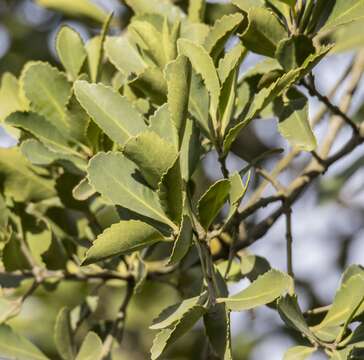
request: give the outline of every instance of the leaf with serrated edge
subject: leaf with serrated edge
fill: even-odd
[[[175,224],[168,218],[163,209],[156,192],[155,192],[137,178],[138,170],[136,165],[122,154],[117,152],[111,153],[103,153],[101,152],[91,159],[88,169],[88,179],[91,185],[100,193],[114,204],[119,205],[156,221],[167,224],[173,229],[177,228]]]
[[[134,74],[139,75],[146,69],[147,65],[134,46],[130,42],[126,36],[121,36],[115,37],[108,36],[105,41],[105,53],[107,57],[114,66],[121,72],[127,76],[130,74]]]
[[[163,241],[163,236],[155,229],[149,225],[140,221],[131,220],[127,221],[122,221],[113,225],[102,233],[97,238],[93,243],[90,249],[86,252],[86,257],[83,262],[83,265],[87,265],[93,263],[115,256],[130,253],[141,249],[158,242]]]
[[[179,303],[170,306],[163,310],[158,316],[158,317],[153,320],[153,324],[149,328],[153,330],[160,330],[169,327],[174,323],[179,320],[189,311],[196,305],[197,305],[201,297],[197,296],[192,298],[186,299]]]
[[[172,266],[178,264],[184,257],[187,253],[191,246],[192,242],[192,226],[190,218],[186,214],[183,218],[181,225],[179,233],[176,239],[170,256],[167,263],[168,266]]]
[[[24,337],[17,334],[7,325],[0,325],[0,357],[4,359],[14,359],[14,357],[18,360],[49,360],[39,349],[28,340]]]
[[[58,313],[55,325],[54,332],[54,338],[55,344],[59,354],[63,360],[74,360],[74,353],[72,340],[73,336],[71,328],[70,317],[70,310],[66,308],[62,308]]]
[[[237,45],[233,47],[230,51],[226,53],[224,57],[220,59],[218,67],[218,73],[222,87],[228,78],[232,71],[234,71],[240,64],[243,58],[246,53],[246,49],[239,43]]]
[[[175,162],[178,154],[174,146],[163,139],[157,134],[150,131],[146,131],[134,137],[130,138],[123,148],[123,153],[138,166],[139,169],[144,178],[152,188],[157,189],[160,181],[162,177]]]
[[[305,151],[313,151],[317,146],[316,138],[314,134],[309,121],[308,102],[307,98],[299,92],[291,90],[286,95],[287,98],[282,108],[279,109],[278,114],[278,121],[279,119],[278,128],[280,133],[285,138],[294,146],[296,146]]]
[[[43,116],[57,128],[66,132],[68,132],[69,128],[66,109],[66,105],[68,104],[71,94],[71,85],[67,80],[65,74],[58,71],[58,70],[47,63],[43,62],[30,62],[25,67],[20,78],[22,86],[26,96],[31,104],[31,109]]]
[[[160,331],[154,339],[153,344],[151,351],[151,359],[154,360],[158,359],[167,348],[181,337],[186,333],[193,327],[206,311],[204,307],[196,305],[186,313],[174,324],[170,328],[166,328]]]
[[[214,24],[207,36],[205,40],[204,46],[207,51],[213,59],[217,59],[223,51],[227,40],[237,27],[241,24],[244,19],[243,15],[239,13],[234,13],[236,14],[226,15],[218,19]]]
[[[243,45],[253,52],[273,58],[279,41],[286,37],[287,37],[287,32],[276,16],[274,16],[272,12],[265,8],[252,7],[248,12],[249,25],[245,32],[241,36]]]
[[[194,70],[201,75],[205,83],[207,89],[210,95],[210,110],[215,126],[217,125],[217,112],[219,103],[220,93],[220,82],[212,59],[207,52],[203,47],[192,42],[181,38],[178,42],[179,53],[185,55],[190,61]]]
[[[66,70],[73,80],[75,80],[80,72],[87,55],[84,46],[83,42],[79,34],[73,29],[67,26],[63,26],[57,35],[56,42],[56,46],[57,52],[62,64]]]
[[[290,348],[284,355],[283,360],[304,360],[306,359],[314,353],[317,349],[315,348],[303,346],[297,346]]]
[[[241,130],[251,122],[270,102],[278,96],[286,89],[290,87],[300,79],[310,72],[315,65],[329,52],[332,47],[331,45],[322,48],[315,54],[308,57],[302,66],[285,74],[269,87],[261,90],[255,97],[255,101],[253,102],[245,119],[232,128],[230,130],[224,140],[224,153],[227,153]]]
[[[74,87],[76,96],[79,102],[89,115],[97,124],[112,140],[123,146],[128,139],[138,134],[147,128],[142,116],[133,106],[126,97],[122,96],[112,88],[101,84],[91,84],[83,80],[81,81],[76,81]]]
[[[214,220],[221,210],[227,200],[229,196],[230,190],[230,181],[227,179],[223,179],[216,182],[205,192],[201,198],[198,203],[198,211],[199,217],[201,224],[205,229],[209,228]]]
[[[228,298],[221,298],[217,300],[220,303],[225,303],[228,309],[235,311],[242,311],[252,309],[262,305],[264,305],[274,301],[279,297],[291,291],[293,286],[292,280],[288,275],[276,270],[270,270],[270,271],[258,277],[252,284],[242,291]]]

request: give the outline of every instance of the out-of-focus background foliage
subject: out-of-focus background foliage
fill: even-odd
[[[340,275],[346,266],[353,263],[364,264],[364,223],[363,170],[355,171],[364,165],[364,149],[359,149],[334,167],[322,180],[309,190],[294,208],[294,265],[299,284],[298,289],[303,309],[330,303],[339,281]],[[54,38],[60,26],[66,23],[77,29],[85,40],[100,31],[97,25],[77,20],[42,8],[30,0],[0,0],[0,76],[8,71],[18,75],[27,60],[45,60],[58,65],[54,49]],[[294,341],[294,334],[283,328],[277,313],[262,307],[253,313],[238,313],[233,315],[234,359],[243,360],[282,359],[282,354]],[[52,335],[55,316],[61,306],[75,307],[84,300],[86,291],[78,282],[67,282],[51,293],[39,292],[27,301],[20,317],[11,324],[41,347],[52,359],[56,359]],[[162,308],[177,301],[178,295],[170,284],[159,284],[157,290],[147,286],[134,300],[129,311],[126,334],[123,343],[124,353],[119,355],[120,359],[147,359],[153,336],[152,331],[146,330],[152,319]],[[336,36],[341,45],[337,54],[324,61],[315,72],[322,92],[326,93],[351,61],[353,48],[363,46],[362,23],[348,29],[346,33],[339,32]],[[288,145],[276,135],[274,120],[254,122],[254,128],[238,142],[237,154],[253,154],[270,147],[281,147],[288,151]],[[285,269],[285,251],[284,224],[280,221],[266,236],[249,250],[266,257],[274,268]],[[123,288],[118,284],[110,284],[102,289],[102,298],[96,303],[92,296],[88,298],[89,305],[97,307],[95,317],[112,320],[122,298]],[[204,334],[198,328],[175,345],[169,354],[169,359],[200,359],[205,348]],[[116,0],[98,0],[97,3],[108,11],[113,11],[122,28],[126,25],[130,16],[128,9]],[[306,157],[300,156],[294,161],[293,165],[279,180],[284,184],[289,182],[303,166]],[[219,175],[216,159],[212,154],[205,161],[204,173],[209,180],[217,179]],[[364,93],[362,85],[355,96],[353,115],[360,109]],[[15,142],[0,128],[0,146],[10,146]],[[238,170],[245,162],[237,156],[229,159],[229,168]],[[243,72],[260,59],[256,56],[250,56],[244,64]],[[339,147],[349,136],[349,130],[342,132],[335,146]],[[323,123],[316,131],[318,138],[325,133],[327,124]],[[193,283],[190,279],[186,279],[186,294]],[[317,110],[318,104],[313,102],[311,107],[313,115]],[[342,92],[338,91],[335,101],[339,102]]]

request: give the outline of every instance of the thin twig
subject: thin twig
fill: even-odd
[[[285,209],[286,223],[286,246],[287,266],[287,272],[293,279],[294,277],[293,264],[292,247],[293,243],[292,228],[292,211],[291,207],[287,206]]]

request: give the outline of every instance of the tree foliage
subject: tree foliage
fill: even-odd
[[[8,324],[21,310],[23,303],[36,291],[51,293],[68,281],[84,282],[86,295],[78,306],[63,307],[55,318],[54,341],[59,357],[65,360],[118,359],[113,350],[121,346],[129,303],[149,283],[168,282],[182,294],[180,301],[158,313],[150,327],[155,333],[150,355],[153,360],[164,357],[172,345],[202,320],[208,340],[208,358],[233,359],[230,318],[232,312],[248,311],[266,305],[279,313],[284,324],[297,332],[297,344],[286,352],[284,359],[304,359],[323,349],[331,359],[358,359],[363,351],[364,273],[360,266],[351,266],[345,272],[332,304],[321,319],[314,308],[303,314],[299,306],[292,260],[291,208],[305,189],[331,166],[364,142],[361,122],[348,116],[345,106],[338,107],[317,90],[312,70],[326,57],[345,48],[344,34],[357,26],[364,16],[364,0],[268,1],[234,0],[228,4],[215,4],[194,0],[187,6],[167,0],[125,0],[134,14],[127,27],[120,35],[110,35],[120,25],[116,19],[90,1],[38,0],[39,5],[99,24],[99,33],[85,43],[75,29],[66,25],[60,28],[55,41],[60,67],[41,61],[29,61],[23,68],[19,77],[6,73],[2,76],[0,92],[0,121],[18,140],[17,147],[0,150],[0,242],[2,258],[0,284],[4,290],[20,288],[15,297],[2,296],[0,311],[0,356],[11,359],[48,359],[46,355],[27,339],[14,331]],[[238,138],[251,123],[269,117],[277,118],[277,130],[292,146],[291,155],[306,151],[311,158],[305,170],[287,188],[260,166],[263,160],[277,154],[277,149],[262,153],[239,171],[230,172],[226,163]],[[264,236],[281,216],[285,216],[287,225],[287,273],[272,269],[266,260],[247,253],[247,248]],[[324,112],[334,114],[337,131],[346,125],[353,135],[342,149],[332,155],[330,138],[319,145],[309,118],[309,95],[317,98],[325,105]],[[103,300],[100,288],[110,283],[123,290],[123,298],[113,319],[97,318],[97,310]],[[222,178],[209,186],[197,187],[196,177],[203,160],[212,151],[218,155]],[[277,191],[268,198],[247,192],[253,178],[261,177]],[[348,73],[352,76],[351,92],[355,91],[364,67],[363,54],[358,54]],[[240,68],[249,53],[262,55],[262,61],[249,71],[241,74]],[[280,205],[266,218],[256,223],[250,221],[259,209],[272,203]],[[241,292],[230,294],[228,286],[245,278],[251,282]],[[197,286],[185,284],[192,276]],[[363,43],[360,37],[352,46]]]

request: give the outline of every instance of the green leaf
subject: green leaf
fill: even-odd
[[[227,200],[229,196],[231,186],[229,179],[223,179],[214,183],[203,195],[200,199],[198,203],[198,212],[200,221],[202,226],[207,230],[211,225],[221,210]]]
[[[54,181],[43,178],[36,173],[29,162],[23,157],[18,148],[13,148],[9,149],[0,149],[0,175],[3,179],[4,192],[6,196],[12,197],[15,201],[19,202],[40,201],[51,197],[55,195],[54,185],[55,186]]]
[[[186,124],[187,115],[188,115],[189,94],[191,78],[191,66],[188,60],[185,56],[179,55],[176,60],[168,64],[165,70],[165,76],[168,88],[168,107],[173,123],[174,123],[179,135],[179,147],[182,141]]]
[[[201,75],[205,83],[207,89],[210,95],[211,102],[210,103],[210,112],[216,127],[218,104],[219,106],[220,90],[220,84],[218,76],[212,59],[203,47],[192,42],[181,38],[178,42],[179,53],[185,55],[190,61],[194,70]]]
[[[86,252],[86,257],[83,262],[83,265],[91,264],[115,256],[127,254],[144,248],[157,242],[163,241],[163,236],[151,226],[140,221],[128,220],[130,221],[122,221],[113,225],[102,233],[97,238],[93,243],[90,249]]]
[[[254,7],[249,10],[248,15],[249,24],[247,29],[241,36],[242,41],[244,46],[255,53],[270,57],[274,57],[278,43],[288,35],[285,29],[278,19],[267,9],[263,8]]]
[[[197,167],[200,161],[200,157],[202,153],[200,138],[200,132],[198,127],[193,120],[187,118],[187,122],[181,148],[180,155],[181,172],[184,180],[187,181],[191,178]]]
[[[192,242],[192,226],[190,218],[186,214],[183,218],[178,235],[176,239],[170,256],[167,263],[168,266],[173,266],[178,264],[185,256],[189,250],[191,246]]]
[[[224,57],[220,59],[218,67],[218,73],[221,84],[224,85],[226,81],[230,75],[233,71],[237,70],[246,53],[246,51],[242,45],[239,43],[230,50],[230,51],[226,53]]]
[[[0,356],[6,359],[29,360],[46,360],[48,359],[38,348],[25,338],[17,334],[7,325],[0,325]]]
[[[307,98],[297,90],[292,89],[286,93],[283,106],[278,111],[278,117],[279,121],[278,128],[280,133],[284,137],[294,146],[296,146],[305,151],[313,151],[317,146],[317,142],[309,121],[308,102]]]
[[[206,6],[206,1],[204,0],[195,0],[193,1],[189,1],[188,13],[188,17],[191,22],[201,23],[204,19],[205,10]]]
[[[121,72],[127,76],[134,74],[138,75],[145,71],[147,65],[142,58],[137,50],[130,42],[126,36],[110,37],[110,36],[105,39],[105,52],[107,57],[114,66]]]
[[[227,360],[232,360],[231,338],[230,325],[230,313],[226,308],[224,304],[216,304],[214,307],[210,308],[204,316],[204,323],[208,339],[212,348],[219,357],[220,359]]]
[[[107,34],[113,17],[112,11],[108,16],[103,23],[103,28],[102,26],[101,34],[92,38],[86,45],[86,49],[88,62],[88,66],[91,79],[92,82],[97,82],[100,76],[102,64],[104,56],[104,45]]]
[[[204,307],[196,305],[186,313],[176,322],[168,328],[161,330],[154,339],[153,344],[151,351],[151,359],[154,360],[159,359],[162,354],[167,348],[181,337],[191,329],[203,315],[205,311]]]
[[[73,360],[75,356],[73,346],[73,336],[71,327],[70,310],[66,308],[62,308],[59,312],[56,320],[54,332],[54,336],[55,344],[59,354],[63,360]]]
[[[78,156],[71,155],[53,151],[38,141],[34,139],[30,139],[23,142],[20,147],[21,153],[34,165],[49,165],[53,163],[60,163],[70,171],[79,174],[81,170],[86,171],[87,166],[87,162],[83,159]]]
[[[304,360],[311,356],[317,349],[315,348],[303,346],[297,346],[290,348],[284,355],[284,356],[283,360]]]
[[[167,142],[154,132],[146,131],[130,139],[125,145],[123,149],[123,153],[138,166],[139,169],[144,178],[152,188],[157,189],[159,183],[162,177],[175,162],[178,155],[176,150],[173,145]]]
[[[292,287],[293,285],[292,280],[288,275],[276,270],[272,270],[257,278],[252,284],[242,291],[228,298],[222,298],[218,299],[218,303],[225,303],[228,309],[234,311],[242,311],[252,309],[272,302],[281,296],[292,291]]]
[[[264,0],[232,0],[232,3],[244,12],[247,13],[248,13],[249,10],[254,7],[264,7],[265,3],[264,4]]]
[[[20,270],[26,270],[31,268],[29,262],[24,255],[21,249],[21,245],[20,240],[16,233],[12,232],[11,233],[2,251],[2,259],[5,270],[9,272]]]
[[[121,145],[123,145],[132,137],[142,132],[146,127],[143,117],[132,105],[127,98],[122,96],[110,87],[100,84],[91,84],[85,81],[76,81],[74,87],[76,96],[79,102],[89,115],[97,124],[112,140]]]
[[[164,223],[175,229],[176,225],[167,217],[158,198],[158,194],[152,190],[135,176],[137,172],[137,167],[133,162],[128,159],[121,153],[98,153],[90,162],[88,172],[88,178],[91,185],[100,193],[114,204],[119,205],[137,213],[159,222]]]
[[[315,336],[309,328],[299,306],[296,294],[293,296],[286,295],[288,296],[283,297],[278,300],[277,306],[279,313],[281,317],[287,325],[294,328],[301,333],[310,338],[314,340]]]
[[[75,360],[91,360],[98,359],[101,357],[102,351],[102,342],[97,334],[93,332],[89,332],[85,338],[82,344],[79,352]]]
[[[169,218],[176,224],[180,224],[182,220],[182,215],[184,202],[183,197],[184,186],[181,173],[181,168],[179,158],[177,158],[172,164],[165,172],[162,176],[160,181],[158,185],[158,194],[160,202],[165,212]]]
[[[101,23],[104,22],[107,17],[106,13],[103,9],[96,5],[90,0],[79,0],[75,1],[71,0],[36,0],[37,4],[48,8],[52,10],[63,12],[68,15],[78,17],[86,17]]]
[[[43,117],[35,113],[30,112],[28,113],[15,112],[9,116],[6,120],[6,124],[16,127],[20,128],[29,132],[36,137],[45,145],[51,150],[65,154],[71,154],[82,159],[79,154],[76,150],[72,149],[71,145],[67,138],[53,125],[49,122]]]
[[[86,58],[87,54],[85,50],[83,42],[78,32],[71,28],[67,26],[63,26],[57,35],[56,42],[56,46],[57,52],[62,64],[69,75],[70,75],[71,79],[75,80],[79,74]]]
[[[186,299],[179,303],[170,306],[165,309],[159,314],[157,318],[154,319],[152,324],[149,328],[153,330],[159,330],[164,329],[169,327],[181,319],[194,307],[200,303],[201,296],[197,296],[192,298]]]
[[[66,76],[55,68],[44,62],[31,62],[26,65],[21,77],[22,86],[26,96],[29,100],[31,104],[31,109],[43,116],[57,128],[62,131],[68,132],[69,130],[68,116],[66,110],[66,105],[68,104],[71,94],[71,85],[67,80]]]
[[[325,331],[328,329],[337,327],[344,324],[348,318],[360,303],[364,297],[364,278],[360,275],[355,275],[350,278],[347,282],[341,285],[335,296],[333,303],[325,317],[320,324],[313,327],[312,330],[319,336],[318,332]],[[358,310],[362,311],[361,309]]]
[[[364,15],[364,2],[361,0],[338,0],[334,2],[334,5],[327,20],[325,24],[321,29],[320,32],[327,32],[332,30],[339,26],[344,25],[351,22],[356,21],[363,19]]]
[[[284,90],[289,88],[296,82],[312,70],[317,64],[330,50],[333,46],[327,46],[321,48],[317,53],[312,55],[307,58],[301,67],[290,71],[281,77],[275,82],[267,88],[263,88],[255,97],[244,120],[230,129],[224,141],[224,152],[227,153],[240,131],[252,121],[268,104],[279,96]]]
[[[307,58],[316,51],[312,41],[309,37],[302,35],[294,35],[289,38],[281,40],[277,47],[275,56],[284,69],[288,71],[298,67],[302,65]]]
[[[179,141],[177,129],[174,122],[172,122],[171,115],[170,110],[169,112],[168,104],[164,104],[158,108],[155,112],[149,119],[149,130],[159,135],[161,138],[174,145],[177,150]]]
[[[95,191],[88,181],[86,177],[78,183],[76,187],[73,188],[72,193],[73,197],[77,200],[82,201],[84,201],[88,199],[95,194]]]
[[[244,20],[244,16],[239,13],[234,13],[236,14],[226,15],[217,20],[213,26],[205,39],[204,46],[206,50],[215,61],[219,59],[224,50],[227,41],[237,28]]]
[[[20,88],[19,83],[16,77],[9,73],[4,73],[1,78],[0,93],[0,124],[5,120],[7,116],[16,111],[23,111],[27,110],[27,104],[25,100],[21,97],[20,92]]]
[[[185,15],[181,9],[177,6],[172,4],[169,0],[125,0],[126,4],[132,8],[136,15],[143,14],[158,14],[167,17],[170,22],[172,23],[185,17]]]

